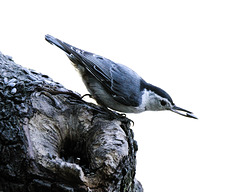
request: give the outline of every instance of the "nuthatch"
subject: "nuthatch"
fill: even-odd
[[[132,113],[138,113],[146,111],[152,111],[169,110],[181,115],[188,117],[197,119],[197,117],[191,112],[176,106],[169,94],[162,89],[151,84],[142,79],[137,73],[124,65],[116,63],[108,59],[103,57],[77,48],[47,34],[45,38],[48,42],[55,45],[64,51],[72,62],[74,66],[80,73],[84,83],[90,93],[97,102],[98,104],[121,112]]]

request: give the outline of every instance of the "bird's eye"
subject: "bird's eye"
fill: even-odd
[[[164,100],[161,100],[161,105],[164,106],[168,103]]]

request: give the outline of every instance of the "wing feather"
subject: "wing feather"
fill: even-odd
[[[140,83],[141,77],[135,72],[129,68],[124,65],[116,63],[108,59],[98,55],[79,49],[64,42],[51,36],[47,39],[50,43],[54,44],[66,52],[70,60],[77,65],[79,64],[84,66],[88,72],[98,80],[106,90],[110,94],[111,94],[115,101],[127,106],[138,106],[141,102],[141,96],[139,95],[140,87]]]

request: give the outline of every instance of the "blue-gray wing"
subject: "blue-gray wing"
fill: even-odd
[[[77,59],[78,62],[81,58],[81,61],[85,66],[88,71],[101,83],[108,92],[108,93],[112,95],[114,99],[122,104],[129,106],[138,106],[141,101],[141,95],[139,94],[140,88],[140,78],[134,71],[123,65],[115,63],[112,61],[103,57],[84,51],[82,54],[77,52],[80,57],[78,58],[74,55]]]
[[[51,36],[47,34],[46,40],[53,44],[54,44],[66,52],[71,61],[78,65],[84,66],[90,74],[94,76],[102,85],[106,90],[116,101],[124,105],[131,106],[138,106],[141,102],[141,95],[139,94],[140,90],[140,83],[141,77],[135,72],[129,68],[121,64],[118,64],[108,59],[98,55],[88,52],[82,50],[63,42],[62,41]]]

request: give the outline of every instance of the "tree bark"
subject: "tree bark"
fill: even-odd
[[[0,54],[0,191],[28,192],[47,191],[69,191],[85,192],[89,191],[96,192],[139,192],[143,191],[141,184],[135,179],[136,165],[136,158],[137,144],[133,137],[133,133],[130,127],[132,121],[121,115],[99,106],[83,101],[80,95],[64,88],[61,84],[55,82],[47,76],[25,68],[19,65],[15,64],[11,57]]]

